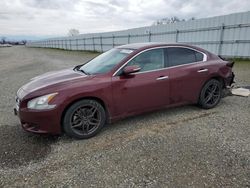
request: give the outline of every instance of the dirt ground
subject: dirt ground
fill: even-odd
[[[13,114],[14,99],[17,90],[31,78],[48,71],[61,69],[83,63],[97,54],[82,52],[72,52],[60,50],[18,47],[0,48],[0,178],[0,187],[67,187],[71,186],[76,187],[250,187],[250,97],[246,98],[233,96],[224,98],[216,108],[209,110],[202,110],[195,106],[187,106],[164,110],[126,119],[105,127],[103,131],[95,137],[87,140],[77,140],[71,139],[66,136],[55,137],[34,135],[23,131],[17,118]],[[235,66],[236,81],[238,85],[250,85],[250,62],[237,62]]]

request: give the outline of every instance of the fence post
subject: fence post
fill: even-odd
[[[115,45],[115,41],[113,40],[115,40],[115,36],[113,34],[112,37],[112,43],[113,49]]]
[[[149,30],[149,34],[148,38],[149,36],[148,41],[151,42],[151,32]]]
[[[224,33],[224,29],[225,27],[223,22],[220,29],[220,36],[218,50],[218,55],[222,55],[221,54],[223,42]]]
[[[76,49],[78,52],[78,39],[76,39]]]
[[[92,37],[93,47],[93,51],[95,51],[95,39],[96,38]]]
[[[71,38],[70,40],[69,38],[69,42],[70,50],[72,50]]]
[[[103,47],[102,36],[100,36],[100,42],[101,52],[103,52]]]
[[[67,40],[65,38],[65,49],[67,50],[68,49]]]
[[[178,38],[179,32],[178,28],[176,31],[175,42],[178,43]]]
[[[130,34],[128,34],[128,45],[130,42]]]
[[[84,43],[84,50],[86,50],[86,43],[85,38],[83,39]]]

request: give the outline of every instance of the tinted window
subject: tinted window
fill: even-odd
[[[164,54],[163,49],[155,49],[147,51],[146,51],[132,59],[127,65],[127,66],[132,65],[136,65],[140,66],[141,69],[140,72],[148,71],[153,70],[160,69],[164,67]]]
[[[203,61],[203,54],[199,52],[195,51],[196,61],[198,62],[199,61]]]
[[[203,54],[200,53],[190,49],[184,48],[178,48],[174,47],[176,48],[167,48],[168,59],[170,67],[171,66],[175,66],[180,65],[187,64],[203,60]]]

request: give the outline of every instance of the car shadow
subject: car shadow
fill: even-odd
[[[195,105],[186,105],[182,106],[176,107],[162,109],[154,111],[148,112],[134,116],[130,116],[120,120],[113,122],[115,123],[107,124],[105,127],[105,129],[114,129],[118,126],[116,125],[123,126],[128,126],[132,123],[134,123],[132,124],[144,122],[146,123],[164,116],[164,119],[168,119],[168,117],[170,118],[176,115],[176,114],[188,112],[192,111],[197,112],[203,111],[207,111],[208,110],[201,109]],[[170,121],[169,123],[174,123]],[[188,117],[188,114],[187,115]]]
[[[56,143],[57,141],[66,143],[71,142],[85,141],[83,140],[77,140],[64,135],[59,136],[43,135],[34,134],[25,132],[19,125],[1,125],[0,128],[0,168],[15,168],[20,166],[24,166],[32,162],[38,162],[45,159],[52,150],[52,144]],[[112,135],[125,133],[124,137],[126,137],[126,133],[129,134],[133,129],[142,128],[146,129],[150,126],[150,122],[155,121],[167,121],[177,114],[187,113],[185,116],[189,117],[188,112],[197,112],[197,118],[200,111],[205,111],[200,109],[194,105],[187,105],[189,106],[184,106],[166,109],[150,112],[135,116],[128,117],[110,124],[106,125],[99,135],[95,135],[97,136],[93,139],[97,142],[105,140],[106,138],[113,137]],[[175,123],[171,121],[167,123],[173,124]],[[91,139],[88,141],[91,142]]]
[[[0,128],[0,168],[15,168],[19,166],[27,165],[32,161],[38,161],[44,158],[50,153],[51,149],[51,144],[56,143],[59,137],[51,136],[44,136],[31,134],[23,131],[19,125],[14,126],[12,125],[1,125]]]

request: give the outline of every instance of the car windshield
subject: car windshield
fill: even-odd
[[[127,49],[118,49],[114,48],[98,56],[87,63],[83,65],[79,68],[79,71],[85,72],[87,74],[95,74],[106,73],[108,72],[118,64],[131,53],[133,52],[133,50]]]

